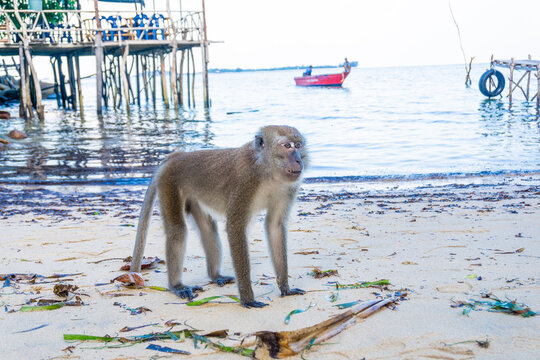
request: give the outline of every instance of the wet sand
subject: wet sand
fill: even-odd
[[[539,265],[540,261],[540,173],[519,176],[367,183],[305,184],[292,214],[289,227],[289,269],[291,286],[307,290],[306,295],[280,298],[263,231],[263,216],[257,216],[249,230],[253,288],[258,300],[270,303],[266,308],[246,310],[229,299],[221,298],[215,303],[192,307],[170,293],[149,288],[129,289],[109,281],[121,274],[122,259],[131,255],[136,230],[135,225],[145,189],[139,186],[122,187],[76,186],[56,187],[0,186],[0,274],[76,274],[62,278],[38,278],[32,283],[26,280],[15,281],[0,290],[0,331],[2,335],[1,358],[68,358],[143,359],[170,354],[145,349],[151,343],[189,351],[192,358],[225,359],[241,358],[199,345],[195,348],[192,341],[150,341],[129,347],[103,349],[103,342],[65,342],[63,334],[130,336],[170,330],[164,323],[172,319],[201,330],[201,334],[222,329],[229,329],[229,339],[216,340],[235,347],[250,333],[261,330],[292,330],[315,324],[343,311],[332,305],[358,300],[368,300],[404,292],[409,295],[393,309],[385,309],[350,327],[323,345],[313,347],[302,354],[307,359],[434,359],[536,359],[538,354],[539,317],[523,317],[485,311],[471,311],[468,316],[462,314],[463,308],[452,308],[453,300],[481,299],[481,293],[490,292],[502,299],[516,300],[540,311]],[[208,283],[204,256],[196,231],[190,231],[184,275],[185,283],[205,286],[199,298],[217,295],[236,295],[236,285],[230,284],[221,288]],[[53,287],[60,282],[79,286],[77,292],[85,306],[66,306],[52,311],[20,312],[21,307],[34,299],[63,299],[53,294]],[[153,216],[145,255],[164,258],[163,231],[159,216]],[[166,265],[158,264],[156,268],[142,271],[147,286],[166,287]],[[346,284],[387,279],[391,285],[385,288],[335,290],[329,282]],[[228,245],[220,222],[224,253],[223,274],[233,274]],[[307,274],[315,268],[337,270],[339,275],[317,279]],[[306,307],[311,303],[317,304],[304,313],[293,315],[288,326],[283,322],[289,311]],[[121,328],[157,324],[121,333]],[[131,310],[139,307],[150,309],[131,316]],[[473,340],[487,340],[490,347],[481,347]],[[331,293],[338,293],[335,304],[327,299]],[[249,345],[253,338],[248,336],[244,344]],[[178,325],[172,330],[180,330],[186,326]]]

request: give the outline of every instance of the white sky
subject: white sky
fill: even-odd
[[[326,0],[206,0],[208,40],[225,41],[221,44],[212,44],[210,48],[210,68],[258,68],[308,64],[318,65],[337,64],[346,56],[350,60],[357,60],[360,67],[445,64],[463,63],[457,32],[450,13],[448,0]],[[497,58],[525,58],[530,53],[534,59],[540,58],[540,0],[450,0],[460,30],[467,58],[475,55],[475,63],[488,62],[492,53]],[[182,0],[183,10],[200,10],[201,0]],[[156,0],[157,7],[161,7],[162,0]],[[151,5],[152,1],[147,0],[147,5]]]

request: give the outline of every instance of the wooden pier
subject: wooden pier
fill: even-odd
[[[155,102],[159,92],[166,107],[195,106],[194,87],[196,66],[193,50],[200,47],[202,60],[200,68],[203,85],[203,105],[209,108],[210,102],[208,88],[208,41],[206,35],[204,12],[171,11],[168,0],[164,11],[100,11],[95,0],[95,11],[69,10],[46,10],[38,11],[17,9],[9,10],[0,9],[0,56],[18,57],[20,81],[20,115],[26,118],[32,118],[34,109],[39,118],[43,120],[44,114],[39,78],[33,59],[37,56],[48,57],[52,66],[54,89],[59,107],[83,111],[84,95],[81,84],[80,57],[91,56],[96,59],[96,82],[97,112],[101,115],[103,106],[117,108],[124,105],[128,112],[131,104],[140,104],[142,99]]]
[[[518,60],[514,58],[507,60],[501,60],[495,59],[492,55],[490,63],[490,69],[485,72],[480,79],[479,85],[482,93],[487,96],[498,96],[503,91],[505,86],[504,81],[504,77],[500,72],[495,70],[495,67],[505,68],[509,69],[508,84],[508,97],[511,105],[514,97],[513,94],[518,88],[521,91],[526,101],[536,101],[537,108],[540,108],[540,61],[536,60],[532,60],[529,54],[528,59]],[[536,82],[537,87],[535,92],[531,92],[531,82]]]

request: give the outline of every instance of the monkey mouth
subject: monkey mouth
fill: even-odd
[[[292,178],[296,179],[301,175],[302,171],[300,170],[289,170],[291,169],[287,170],[287,175]]]

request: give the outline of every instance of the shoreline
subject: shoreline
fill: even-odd
[[[291,286],[308,290],[304,296],[279,297],[262,225],[264,218],[257,215],[249,231],[253,286],[257,297],[271,305],[262,309],[246,310],[234,302],[223,299],[206,305],[190,307],[171,293],[149,289],[128,289],[108,282],[120,274],[121,259],[131,254],[135,236],[137,219],[146,186],[42,186],[0,185],[0,219],[3,231],[1,244],[0,273],[75,274],[67,278],[38,280],[33,284],[22,280],[0,290],[0,326],[5,342],[3,355],[10,358],[23,354],[30,358],[115,358],[142,359],[165,354],[146,349],[147,343],[121,348],[104,348],[101,342],[64,342],[63,334],[127,336],[167,330],[166,322],[172,318],[206,332],[229,329],[229,338],[219,340],[228,345],[240,347],[240,340],[256,331],[294,330],[313,325],[341,312],[327,297],[332,293],[338,293],[337,304],[358,300],[369,300],[407,290],[408,296],[394,310],[386,309],[349,327],[322,346],[315,346],[303,354],[306,359],[331,359],[496,358],[536,359],[540,317],[527,318],[484,311],[471,311],[468,316],[462,314],[464,308],[452,308],[453,301],[480,299],[483,292],[525,303],[534,311],[540,311],[540,283],[537,277],[540,254],[540,173],[522,175],[503,175],[459,179],[342,183],[311,183],[303,185],[289,222],[289,272]],[[237,294],[236,285],[216,286],[208,283],[203,250],[190,224],[184,278],[187,284],[203,284],[204,290],[198,298]],[[59,299],[51,290],[58,280],[79,286],[85,306],[26,313],[19,310],[30,299]],[[239,355],[224,353],[199,345],[198,349],[189,341],[152,341],[157,344],[191,352],[192,359],[239,359]],[[155,206],[145,256],[164,258],[163,229]],[[388,279],[391,285],[388,289],[380,288],[333,290],[329,282],[345,284]],[[166,266],[160,265],[142,272],[148,286],[166,287]],[[231,275],[232,265],[222,219],[218,223],[222,240],[224,260],[222,266],[224,274]],[[316,279],[307,274],[315,268],[337,270],[337,276]],[[305,308],[311,303],[317,304],[307,312],[292,316],[289,325],[284,324],[284,318],[292,310]],[[133,316],[126,310],[143,306],[151,310]],[[158,324],[125,333],[120,331],[124,326],[133,327]],[[488,339],[489,347],[480,347],[474,342]]]

